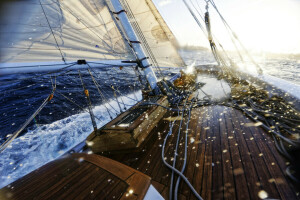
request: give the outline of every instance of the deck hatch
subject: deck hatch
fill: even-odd
[[[119,121],[117,121],[114,125],[118,126],[122,124],[127,124],[128,126],[132,123],[148,109],[148,108],[143,107],[140,107],[136,108],[130,111],[131,112]]]

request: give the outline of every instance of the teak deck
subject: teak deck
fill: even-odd
[[[189,126],[187,158],[187,166],[184,174],[203,198],[207,200],[214,199],[261,199],[266,193],[269,199],[298,199],[291,183],[284,174],[286,163],[277,151],[271,138],[258,126],[236,109],[223,106],[208,106],[193,109]],[[171,171],[163,164],[161,156],[162,146],[164,138],[169,130],[169,120],[161,120],[150,134],[154,137],[145,145],[142,153],[136,154],[130,154],[112,155],[111,158],[134,168],[144,173],[152,178],[152,183],[164,198],[168,199]],[[165,155],[166,161],[172,165],[179,124],[179,119],[174,126],[173,133],[168,139],[165,151]],[[180,141],[176,167],[180,170],[183,163],[184,148],[184,137],[186,126],[187,117],[183,117],[185,121],[181,129]],[[185,183],[182,180],[179,189],[180,194],[179,199],[196,199]],[[165,114],[164,119],[172,114],[170,112]],[[177,116],[177,112],[173,116]]]
[[[89,199],[143,199],[150,185],[150,178],[147,176],[129,167],[107,158],[96,155],[82,154],[73,154],[70,156],[53,161],[46,165],[38,169],[0,190],[0,199],[11,199],[15,200],[20,199]]]

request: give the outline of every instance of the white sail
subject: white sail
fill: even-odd
[[[133,58],[128,45],[120,33],[109,10],[104,1],[76,0],[33,0],[29,1],[13,1],[6,3],[2,9],[5,11],[0,20],[0,63],[16,63],[56,61],[75,61],[79,59],[85,59],[91,61],[95,60],[114,59],[126,59]]]
[[[184,66],[184,63],[177,51],[175,46],[176,40],[174,36],[170,30],[154,5],[151,0],[121,0],[124,8],[127,12],[127,14],[146,52],[150,57],[153,65],[160,66],[174,67],[177,66]]]

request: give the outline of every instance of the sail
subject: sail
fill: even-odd
[[[155,6],[151,0],[120,0],[124,8],[127,12],[127,14],[144,48],[146,53],[150,58],[153,65],[158,66],[165,66],[170,67],[183,66],[185,65],[182,59],[178,53],[176,47],[176,40],[173,34],[159,13]]]
[[[11,1],[2,6],[2,13],[0,21],[0,63],[23,63],[55,61],[75,61],[81,59],[85,59],[90,61],[97,60],[127,59],[134,58],[129,46],[122,36],[108,7],[105,1],[81,0],[30,0],[22,1]]]

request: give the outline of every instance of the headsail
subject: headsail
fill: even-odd
[[[120,0],[124,8],[127,12],[127,14],[140,40],[151,60],[153,65],[160,66],[176,67],[177,66],[184,66],[184,62],[178,53],[175,46],[176,40],[173,34],[163,19],[160,14],[151,0]]]
[[[132,54],[129,46],[120,33],[116,24],[105,1],[71,0],[32,0],[30,1],[14,1],[4,6],[6,16],[1,20],[0,59],[1,63],[19,63],[55,61],[75,61],[79,59],[95,60],[116,59],[124,59],[133,58]]]

